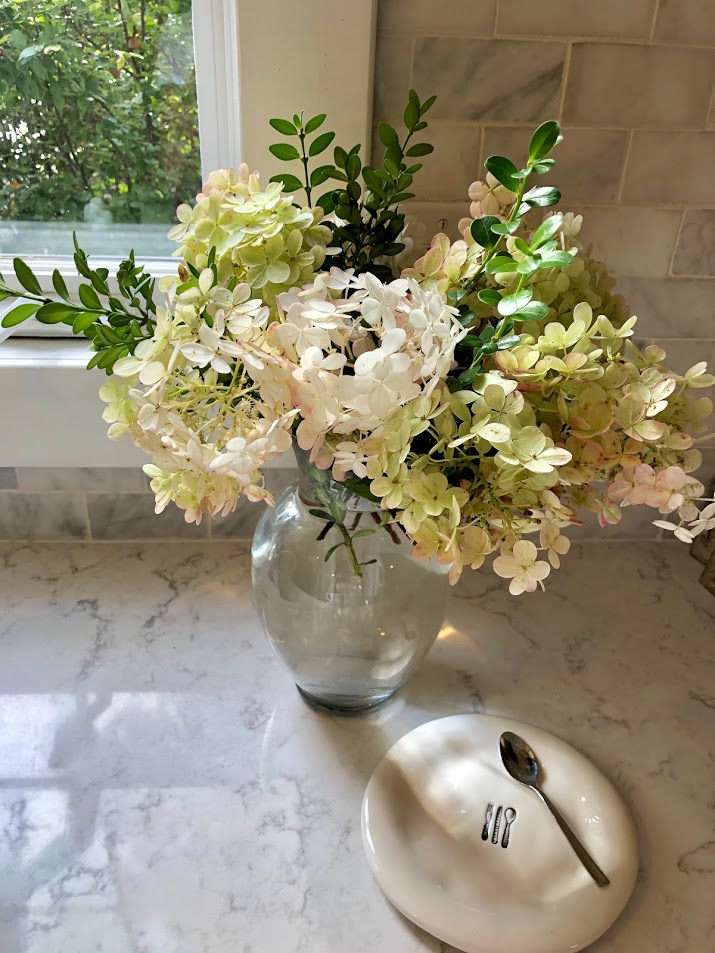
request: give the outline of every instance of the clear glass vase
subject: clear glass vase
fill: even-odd
[[[367,500],[353,494],[308,463],[305,454],[296,450],[302,478],[278,497],[275,507],[266,509],[255,532],[253,546],[253,584],[258,613],[272,647],[291,674],[304,698],[315,706],[337,712],[354,713],[370,710],[386,702],[415,670],[434,643],[443,620],[449,588],[446,566],[414,559],[408,539],[394,527],[380,526],[381,509]],[[332,512],[344,518],[335,523],[309,512],[318,510],[326,516],[332,503]]]

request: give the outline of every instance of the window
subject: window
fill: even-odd
[[[285,167],[267,153],[275,135],[267,119],[300,110],[326,111],[341,142],[368,142],[376,0],[313,0],[307,5],[289,0],[41,0],[0,0],[0,273],[12,274],[12,258],[19,254],[30,263],[48,295],[53,295],[51,272],[58,267],[72,293],[78,282],[71,255],[73,229],[95,263],[111,270],[132,247],[151,273],[160,275],[175,267],[166,260],[176,246],[165,238],[179,203],[192,199],[208,171],[245,161],[261,172],[264,181]],[[14,329],[0,330],[0,338],[71,334],[65,324],[41,325],[31,319]],[[0,301],[0,316],[14,304]]]
[[[72,253],[72,231],[99,256],[113,256],[118,248],[134,247],[139,256],[171,255],[172,246],[164,237],[177,205],[195,195],[201,180],[190,0],[18,0],[0,5],[0,168],[6,171],[0,184],[0,254],[61,257]]]

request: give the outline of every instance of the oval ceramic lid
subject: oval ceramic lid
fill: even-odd
[[[637,847],[633,824],[625,805],[609,781],[582,755],[559,738],[539,728],[497,716],[466,714],[444,718],[422,725],[399,740],[378,765],[365,791],[362,814],[363,843],[370,865],[385,895],[406,917],[441,940],[468,953],[573,953],[597,939],[621,913],[632,891],[637,873]],[[538,795],[510,777],[501,763],[499,737],[507,729],[521,735],[535,751],[543,772],[543,787],[610,880],[610,886],[599,888],[587,873]]]

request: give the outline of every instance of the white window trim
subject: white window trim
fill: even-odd
[[[291,115],[297,109],[327,112],[337,142],[370,144],[376,0],[259,0],[194,0],[193,9],[202,171],[238,164],[241,159],[260,171],[264,181],[286,167],[268,155],[268,146],[277,137],[267,124],[270,117]],[[8,339],[13,330],[0,332],[0,466],[134,466],[147,460],[129,441],[109,442],[97,392],[102,380],[101,372],[87,372],[84,368],[90,354],[84,341],[41,338]],[[70,258],[25,257],[39,278],[44,291],[50,293],[53,268],[59,267],[72,293],[80,281]],[[170,259],[142,260],[152,275],[159,276],[171,271]],[[11,256],[0,256],[0,269],[8,278],[13,274]],[[120,259],[92,260],[93,266],[115,270]],[[0,314],[13,305],[9,301],[0,303]]]

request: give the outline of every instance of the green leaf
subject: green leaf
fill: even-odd
[[[83,333],[94,324],[98,317],[97,313],[89,312],[85,312],[76,316],[72,324],[72,331],[75,335]]]
[[[335,137],[335,132],[327,132],[318,136],[311,144],[309,150],[309,156],[313,157],[323,152],[328,147]]]
[[[534,291],[530,288],[525,288],[520,291],[502,298],[498,306],[498,312],[505,316],[509,316],[518,312],[531,301]]]
[[[54,324],[63,322],[67,318],[74,317],[77,313],[75,309],[68,307],[64,302],[53,302],[40,307],[35,316],[37,320],[44,324]]]
[[[523,239],[517,236],[514,240],[514,247],[523,254],[527,254],[527,255],[531,253],[531,249]]]
[[[535,163],[532,168],[532,171],[537,174],[543,174],[549,171],[555,164],[555,160],[551,158],[547,158]]]
[[[521,321],[535,321],[540,320],[548,314],[549,308],[542,301],[532,301],[519,309],[518,313],[514,315],[515,319]]]
[[[334,150],[334,159],[336,166],[342,169],[345,169],[347,162],[348,156],[346,151],[340,146],[336,146]]]
[[[400,140],[396,130],[387,122],[382,122],[378,124],[377,133],[383,146],[388,146],[395,145],[399,146]]]
[[[21,258],[13,258],[13,266],[18,280],[25,289],[31,293],[41,295],[42,291],[38,281],[31,269]]]
[[[284,191],[289,192],[298,191],[304,188],[303,184],[297,176],[286,173],[284,174],[276,174],[269,179],[270,182],[282,182],[283,184]]]
[[[85,307],[89,309],[102,311],[101,303],[99,298],[91,285],[80,284],[78,291],[80,300]]]
[[[543,123],[536,129],[531,138],[529,146],[529,163],[533,163],[543,159],[547,156],[558,142],[561,141],[560,130],[558,122],[551,120]]]
[[[527,255],[517,266],[517,273],[525,275],[530,275],[536,272],[541,266],[538,260],[530,255]]]
[[[560,267],[571,264],[574,260],[572,255],[566,251],[554,250],[540,256],[540,268]]]
[[[510,222],[499,223],[491,227],[493,232],[500,235],[505,235],[514,234],[519,228],[521,224],[521,219],[517,219]]]
[[[549,241],[553,236],[559,232],[563,222],[563,216],[559,213],[545,219],[532,236],[530,245],[532,250],[536,250]]]
[[[557,204],[561,198],[561,194],[559,190],[552,187],[543,186],[530,189],[523,197],[523,204],[528,207],[547,207]]]
[[[470,232],[476,243],[488,250],[493,249],[499,240],[499,236],[492,233],[491,229],[492,225],[499,223],[499,219],[495,216],[487,215],[472,222],[470,228]]]
[[[483,289],[478,292],[478,299],[484,303],[495,307],[498,306],[502,296],[499,292],[493,289]]]
[[[403,116],[404,123],[408,131],[412,132],[419,121],[420,115],[420,111],[419,102],[412,98],[409,99],[409,100]]]
[[[499,155],[495,155],[487,158],[484,164],[485,168],[504,186],[512,192],[516,192],[519,185],[518,181],[515,177],[517,170],[515,165],[507,158]]]
[[[312,188],[322,184],[332,177],[334,170],[333,166],[328,165],[324,165],[313,170],[310,177],[310,184]]]
[[[433,95],[423,102],[420,108],[420,116],[424,115],[432,106],[435,102],[437,98],[437,95]]]
[[[434,146],[429,143],[417,143],[407,150],[405,154],[406,156],[411,158],[429,155],[434,151]]]
[[[322,124],[326,118],[326,114],[319,114],[310,119],[306,124],[304,130],[306,134],[310,134],[318,129]]]
[[[92,356],[85,368],[89,370],[97,366],[103,355],[103,351],[100,350]]]
[[[309,509],[309,514],[317,518],[331,522],[334,521],[332,516],[328,513],[322,510],[318,509]]]
[[[491,341],[484,344],[482,348],[482,354],[487,355],[494,353],[498,350],[498,342]]]
[[[341,547],[345,545],[344,541],[341,541],[336,544],[330,547],[327,551],[324,557],[324,561],[328,562],[331,556]]]
[[[55,269],[52,275],[52,282],[54,289],[58,295],[66,300],[69,300],[69,293],[64,280],[59,270]]]
[[[4,328],[14,327],[33,316],[40,307],[40,303],[28,303],[17,306],[7,313],[6,313],[2,320],[1,325]]]
[[[348,158],[346,165],[346,172],[349,180],[356,180],[360,173],[361,169],[361,162],[358,154],[351,154]]]
[[[269,147],[269,152],[281,161],[290,161],[301,158],[298,151],[293,145],[287,144],[274,144]]]
[[[379,505],[380,499],[373,494],[370,490],[370,481],[366,479],[355,476],[347,476],[344,480],[340,481],[342,486],[354,494],[359,496]]]
[[[520,339],[519,335],[511,335],[500,339],[497,344],[498,350],[504,350],[514,346],[520,343]]]
[[[517,270],[517,263],[512,259],[505,256],[497,256],[486,263],[485,270],[490,274],[514,272]]]
[[[275,118],[269,120],[269,125],[283,135],[290,136],[294,136],[298,134],[298,131],[293,123],[287,120]]]

